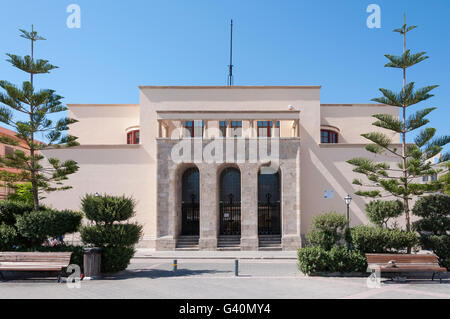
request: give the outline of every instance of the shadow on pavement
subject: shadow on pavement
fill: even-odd
[[[128,269],[124,271],[116,274],[105,274],[102,279],[115,280],[121,280],[133,278],[148,278],[153,279],[157,278],[178,277],[195,276],[207,274],[221,274],[225,273],[232,274],[230,271],[208,270],[198,270],[180,269],[175,272],[174,271],[154,269]]]

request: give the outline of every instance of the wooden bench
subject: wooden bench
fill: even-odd
[[[46,271],[51,272],[58,272],[58,282],[60,282],[63,269],[67,267],[70,263],[72,252],[53,252],[49,253],[37,252],[0,252],[0,278],[4,280],[4,277],[1,271],[21,271],[42,272]]]
[[[410,273],[417,273],[428,272],[432,273],[432,281],[437,273],[439,275],[440,283],[442,282],[441,274],[447,271],[447,269],[439,266],[438,257],[433,254],[366,254],[368,266],[368,271],[374,272],[378,270],[382,273],[387,273],[392,275],[396,275]]]

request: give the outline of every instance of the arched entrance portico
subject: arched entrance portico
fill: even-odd
[[[220,175],[220,194],[219,201],[220,235],[241,235],[241,174],[239,169],[234,167],[228,167],[223,170]]]
[[[185,170],[182,177],[182,195],[181,208],[182,214],[181,235],[194,236],[199,236],[199,218],[200,194],[199,171],[197,167],[192,167]]]
[[[258,178],[258,235],[281,235],[281,209],[280,201],[281,203],[280,184],[280,176],[279,172],[271,174],[263,174],[259,171]]]

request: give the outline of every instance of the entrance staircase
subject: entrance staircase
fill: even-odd
[[[180,236],[177,241],[176,250],[198,250],[199,248],[199,236]]]
[[[232,251],[239,251],[240,249],[240,235],[222,235],[218,237],[217,251],[218,250],[225,251],[223,250]]]
[[[281,235],[259,235],[259,250],[274,251],[278,251],[282,250],[281,241]]]

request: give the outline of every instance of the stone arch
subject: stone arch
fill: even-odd
[[[175,183],[176,221],[176,234],[185,235],[198,236],[200,227],[200,200],[201,196],[200,189],[200,185],[201,175],[199,167],[193,163],[182,163],[177,166],[175,173]],[[195,189],[186,189],[186,187],[191,187],[195,187]],[[195,198],[191,198],[193,194]]]

